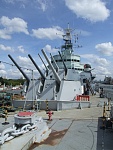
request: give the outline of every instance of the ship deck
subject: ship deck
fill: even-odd
[[[99,97],[98,93],[97,95],[93,96],[90,97],[91,103],[91,108],[87,108],[77,109],[58,111],[54,111],[54,113],[52,116],[52,121],[48,121],[48,117],[45,111],[42,111],[38,112],[38,116],[42,116],[45,121],[47,121],[49,127],[53,130],[47,140],[44,141],[39,144],[34,144],[28,149],[31,150],[80,150],[112,150],[113,148],[113,141],[112,143],[113,135],[113,129],[104,129],[106,130],[101,129],[101,128],[103,124],[102,118],[103,114],[103,107],[104,101],[107,102],[107,98],[99,98]],[[7,127],[12,125],[14,123],[12,117],[13,119],[13,114],[9,114],[8,119],[10,123],[9,125],[2,125],[1,123],[5,120],[2,118],[0,118],[0,128],[0,132]],[[107,111],[107,115],[109,116],[109,111]],[[16,143],[17,146],[20,143]],[[106,110],[107,108],[109,106],[106,106]],[[9,146],[7,149],[10,149]],[[1,150],[5,150],[6,149],[1,149]],[[15,146],[14,149],[15,150]]]

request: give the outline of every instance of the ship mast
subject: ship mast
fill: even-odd
[[[69,28],[69,22],[68,24],[68,28],[66,29],[65,30],[65,34],[63,36],[63,40],[65,41],[64,45],[61,46],[61,51],[65,51],[63,50],[67,51],[71,51],[72,54],[73,50],[73,48],[72,50],[73,45],[71,41],[71,35],[72,29]]]

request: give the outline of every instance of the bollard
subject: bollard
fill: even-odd
[[[48,118],[49,116],[48,120],[51,121],[53,119],[51,118],[54,113],[50,110],[47,112],[45,113],[48,114]]]
[[[110,129],[108,128],[112,129],[112,120],[108,117],[106,120],[106,129]]]

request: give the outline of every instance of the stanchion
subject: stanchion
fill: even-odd
[[[7,121],[8,113],[6,109],[5,112],[5,117],[4,115],[5,119],[5,120],[6,121],[1,124],[6,125],[10,123],[8,122]]]
[[[106,112],[105,103],[104,101],[103,113],[103,118],[107,117],[106,116]]]
[[[46,98],[46,111],[50,110],[48,108],[48,100]]]
[[[106,125],[105,124],[105,118],[103,118],[102,121],[103,121],[102,125],[102,129],[105,130]]]
[[[103,112],[102,125],[102,129],[105,130],[105,126],[106,116],[106,112],[105,103],[104,101]]]
[[[110,98],[108,98],[108,111],[110,111]]]
[[[41,102],[38,102],[38,111],[40,111],[40,108]]]

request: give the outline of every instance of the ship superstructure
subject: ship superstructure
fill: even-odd
[[[73,45],[72,41],[71,32],[72,32],[70,28],[68,27],[69,28],[65,29],[65,35],[63,35],[63,40],[65,41],[64,45],[61,46],[61,55],[57,54],[59,55],[54,55],[53,57],[57,64],[60,69],[63,69],[64,67],[63,62],[63,60],[65,64],[67,68],[68,69],[73,69],[81,71],[85,70],[84,69],[84,65],[82,64],[80,64],[80,56],[78,55],[76,55],[72,52],[74,52],[73,49]],[[54,67],[55,67],[54,62],[55,61],[51,61]]]
[[[44,50],[41,50],[44,57],[48,64],[48,66],[45,65],[44,61],[41,57],[39,54],[39,56],[41,59],[44,65],[46,70],[45,74],[42,72],[36,63],[33,59],[30,54],[28,56],[40,74],[40,78],[33,80],[28,78],[11,56],[9,55],[10,58],[17,67],[21,72],[23,74],[27,81],[26,88],[26,92],[22,93],[26,96],[26,100],[30,100],[34,99],[45,100],[70,101],[74,99],[77,95],[88,94],[89,90],[93,95],[93,91],[90,84],[94,78],[94,77],[91,72],[91,66],[88,64],[81,64],[80,56],[79,55],[75,55],[74,53],[71,35],[72,30],[69,27],[63,31],[65,31],[65,34],[63,36],[64,43],[59,50],[57,55],[52,56],[52,54],[50,54],[51,58],[51,62],[49,59],[46,54]]]

